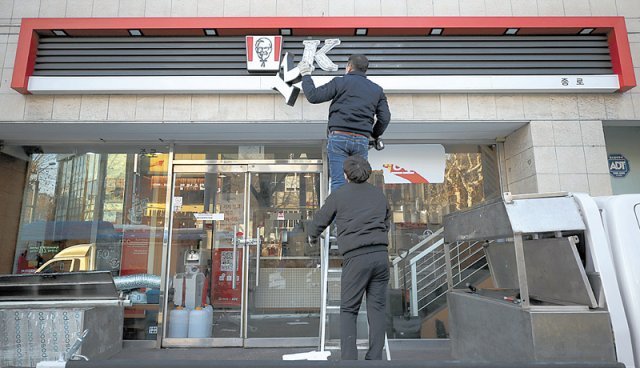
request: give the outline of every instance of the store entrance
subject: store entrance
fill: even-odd
[[[304,228],[306,223],[320,206],[322,165],[318,164],[241,164],[235,165],[174,165],[173,170],[169,250],[163,342],[164,347],[191,346],[312,346],[318,343],[320,314],[320,249],[307,244]]]

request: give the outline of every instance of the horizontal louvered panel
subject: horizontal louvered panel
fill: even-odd
[[[64,49],[60,50],[39,50],[37,55],[44,56],[55,56],[62,55],[66,56],[101,55],[113,56],[126,55],[182,55],[186,56],[195,55],[241,55],[243,58],[245,54],[245,49],[222,49],[218,50],[202,49],[188,49],[184,50],[176,49],[146,49],[142,50],[136,49],[103,50],[89,49],[77,49],[75,50]],[[531,54],[536,55],[540,53],[540,49],[530,48],[510,48],[507,53],[501,49],[484,49],[474,48],[446,49],[434,48],[421,50],[411,49],[380,49],[374,50],[375,54],[367,53],[369,57],[389,55],[407,55],[407,57],[412,57],[416,55],[461,55],[468,54],[489,55],[496,54],[501,55],[524,54]],[[590,55],[594,54],[605,55],[609,55],[609,50],[605,47],[600,48],[562,48],[556,49],[550,48],[545,50],[545,55]],[[346,58],[351,54],[353,50],[339,54],[333,49],[330,54],[334,58]],[[297,55],[301,55],[301,50],[287,49]]]
[[[511,68],[548,68],[559,67],[557,62],[541,61],[526,62],[522,61],[495,62],[475,61],[464,62],[460,61],[438,62],[415,62],[370,62],[369,67],[374,70],[394,68],[421,69],[475,69],[480,68],[484,69]],[[113,62],[111,63],[69,63],[51,64],[47,65],[46,69],[51,70],[108,70],[117,69],[121,70],[146,68],[151,69],[207,69],[211,70],[222,69],[244,69],[244,65],[238,63],[202,62],[195,62],[185,63],[181,62],[165,63],[154,62],[140,63],[119,63]],[[605,61],[586,61],[581,63],[584,67],[595,68],[609,68],[612,63]],[[37,65],[36,70],[44,69],[44,65]]]
[[[330,51],[328,56],[343,69],[349,55],[353,53],[364,53],[370,58],[369,75],[499,75],[612,74],[608,44],[606,36],[443,36],[439,37],[351,37],[341,38],[341,44]],[[88,37],[84,38],[62,37],[49,37],[40,39],[34,75],[43,76],[112,76],[221,75],[250,75],[246,70],[244,37]],[[283,52],[295,53],[297,62],[304,48],[300,37],[284,37]],[[315,69],[318,75],[338,74]]]
[[[146,56],[45,56],[37,58],[36,63],[87,63],[138,62],[148,63],[150,59]],[[410,62],[421,61],[513,61],[512,55],[481,55],[475,54],[473,55],[413,55]],[[525,60],[546,61],[610,61],[609,55],[528,55]],[[184,56],[173,56],[159,55],[154,57],[152,62],[156,63],[169,62],[184,62]],[[189,62],[208,62],[212,61],[212,56],[193,55],[189,55]],[[225,55],[223,56],[216,56],[215,60],[221,62],[236,62],[238,57]],[[368,58],[373,63],[386,60],[382,57],[375,55]],[[343,58],[334,58],[340,60]]]
[[[41,76],[152,76],[239,76],[238,70],[191,70],[177,69],[161,70],[133,69],[131,70],[86,70],[82,71],[76,70],[71,71],[59,70],[49,70],[46,74],[35,72],[34,75]],[[483,69],[429,70],[411,71],[411,75],[506,75],[585,75],[584,69],[578,69],[567,68],[563,69],[542,69],[538,70],[524,69],[504,70],[506,69]],[[376,71],[375,75],[382,76],[387,76],[400,75],[397,69],[385,69]],[[589,75],[604,75],[611,74],[609,69],[591,69]],[[323,75],[329,75],[327,72]]]

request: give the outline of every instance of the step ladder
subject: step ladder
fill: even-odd
[[[334,238],[329,236],[329,232],[326,231],[322,241],[321,256],[322,279],[320,329],[320,351],[329,351],[337,353],[340,349],[340,334],[339,329],[341,276],[342,272],[341,263],[342,258],[339,254],[337,245]],[[361,305],[357,320],[357,346],[358,350],[368,350],[368,324],[365,298]],[[386,353],[386,360],[391,360],[387,336],[385,335],[385,341],[384,350]]]

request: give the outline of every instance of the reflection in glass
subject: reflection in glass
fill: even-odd
[[[34,154],[29,165],[28,181],[25,190],[14,268],[14,273],[32,273],[50,261],[40,272],[56,272],[100,270],[110,270],[113,275],[150,274],[160,275],[164,211],[166,192],[167,154],[152,154],[88,153],[84,154]],[[126,292],[142,294],[149,297],[135,299],[141,302],[146,300],[145,305],[135,305],[125,309],[124,339],[156,339],[155,330],[157,325],[158,289],[146,288]],[[95,250],[85,255],[72,254],[72,246],[92,243]]]

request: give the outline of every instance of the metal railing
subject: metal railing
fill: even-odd
[[[443,238],[443,232],[444,228],[440,228],[435,232],[430,235],[416,244],[408,250],[403,252],[397,257],[392,261],[393,273],[393,287],[397,289],[401,287],[400,284],[401,278],[400,280],[401,273],[400,269],[403,268],[401,262],[411,258],[411,255],[417,252],[423,253],[422,248],[431,249],[433,244]],[[403,277],[407,277],[404,274]]]
[[[484,242],[457,242],[449,245],[450,249],[449,254],[445,253],[445,239],[441,238],[430,246],[409,259],[410,270],[408,275],[404,273],[404,277],[409,276],[411,281],[409,285],[411,305],[411,312],[412,316],[418,316],[419,312],[432,305],[442,298],[446,293],[449,287],[447,277],[447,263],[451,264],[452,276],[452,287],[456,287],[471,279],[487,265],[483,248]]]

